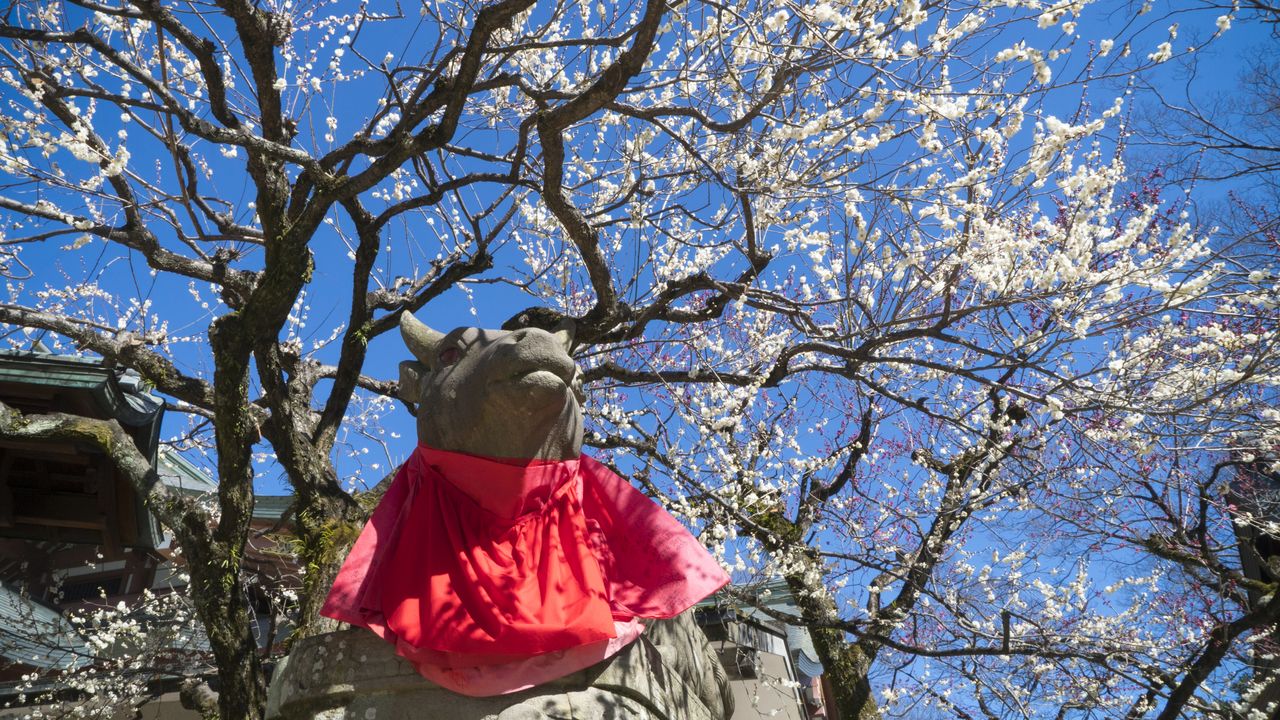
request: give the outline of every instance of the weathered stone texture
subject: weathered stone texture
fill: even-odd
[[[652,622],[642,637],[613,658],[585,670],[521,693],[485,698],[466,697],[441,688],[420,676],[409,663],[396,656],[391,645],[365,630],[346,630],[307,638],[297,642],[286,663],[278,667],[269,694],[268,719],[283,720],[726,720],[732,713],[732,700],[723,670],[689,612],[672,620]]]

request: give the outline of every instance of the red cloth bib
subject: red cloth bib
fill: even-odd
[[[622,649],[641,629],[635,618],[672,618],[725,584],[729,577],[682,525],[619,476],[588,457],[565,461],[527,461],[492,459],[438,450],[422,445],[403,465],[350,552],[321,611],[323,615],[368,628],[390,642],[428,678],[465,694],[487,695],[511,692],[582,669]]]

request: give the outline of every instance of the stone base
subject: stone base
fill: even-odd
[[[496,697],[476,698],[456,694],[423,678],[385,642],[365,629],[351,629],[307,638],[297,642],[286,661],[278,666],[269,691],[267,717],[271,720],[727,720],[732,715],[732,699],[723,669],[688,612],[669,621],[653,621],[639,639],[614,657],[592,667],[526,691]]]

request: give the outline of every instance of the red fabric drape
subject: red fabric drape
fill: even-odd
[[[423,445],[406,461],[361,534],[338,575],[321,614],[370,629],[391,642],[424,675],[460,693],[486,695],[515,691],[589,666],[618,651],[643,629],[636,618],[664,618],[676,615],[725,584],[729,578],[691,534],[662,509],[602,465],[586,457],[565,461],[510,461],[437,450]]]

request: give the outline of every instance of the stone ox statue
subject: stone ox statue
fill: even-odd
[[[402,466],[345,561],[321,613],[357,627],[299,640],[273,679],[267,715],[285,720],[430,718],[523,720],[535,718],[725,720],[733,711],[724,671],[687,609],[729,579],[685,529],[608,468],[582,455],[581,374],[569,353],[574,338],[571,325],[494,330],[461,328],[442,335],[405,313],[401,333],[415,359],[401,364],[400,393],[417,407],[418,448]]]

